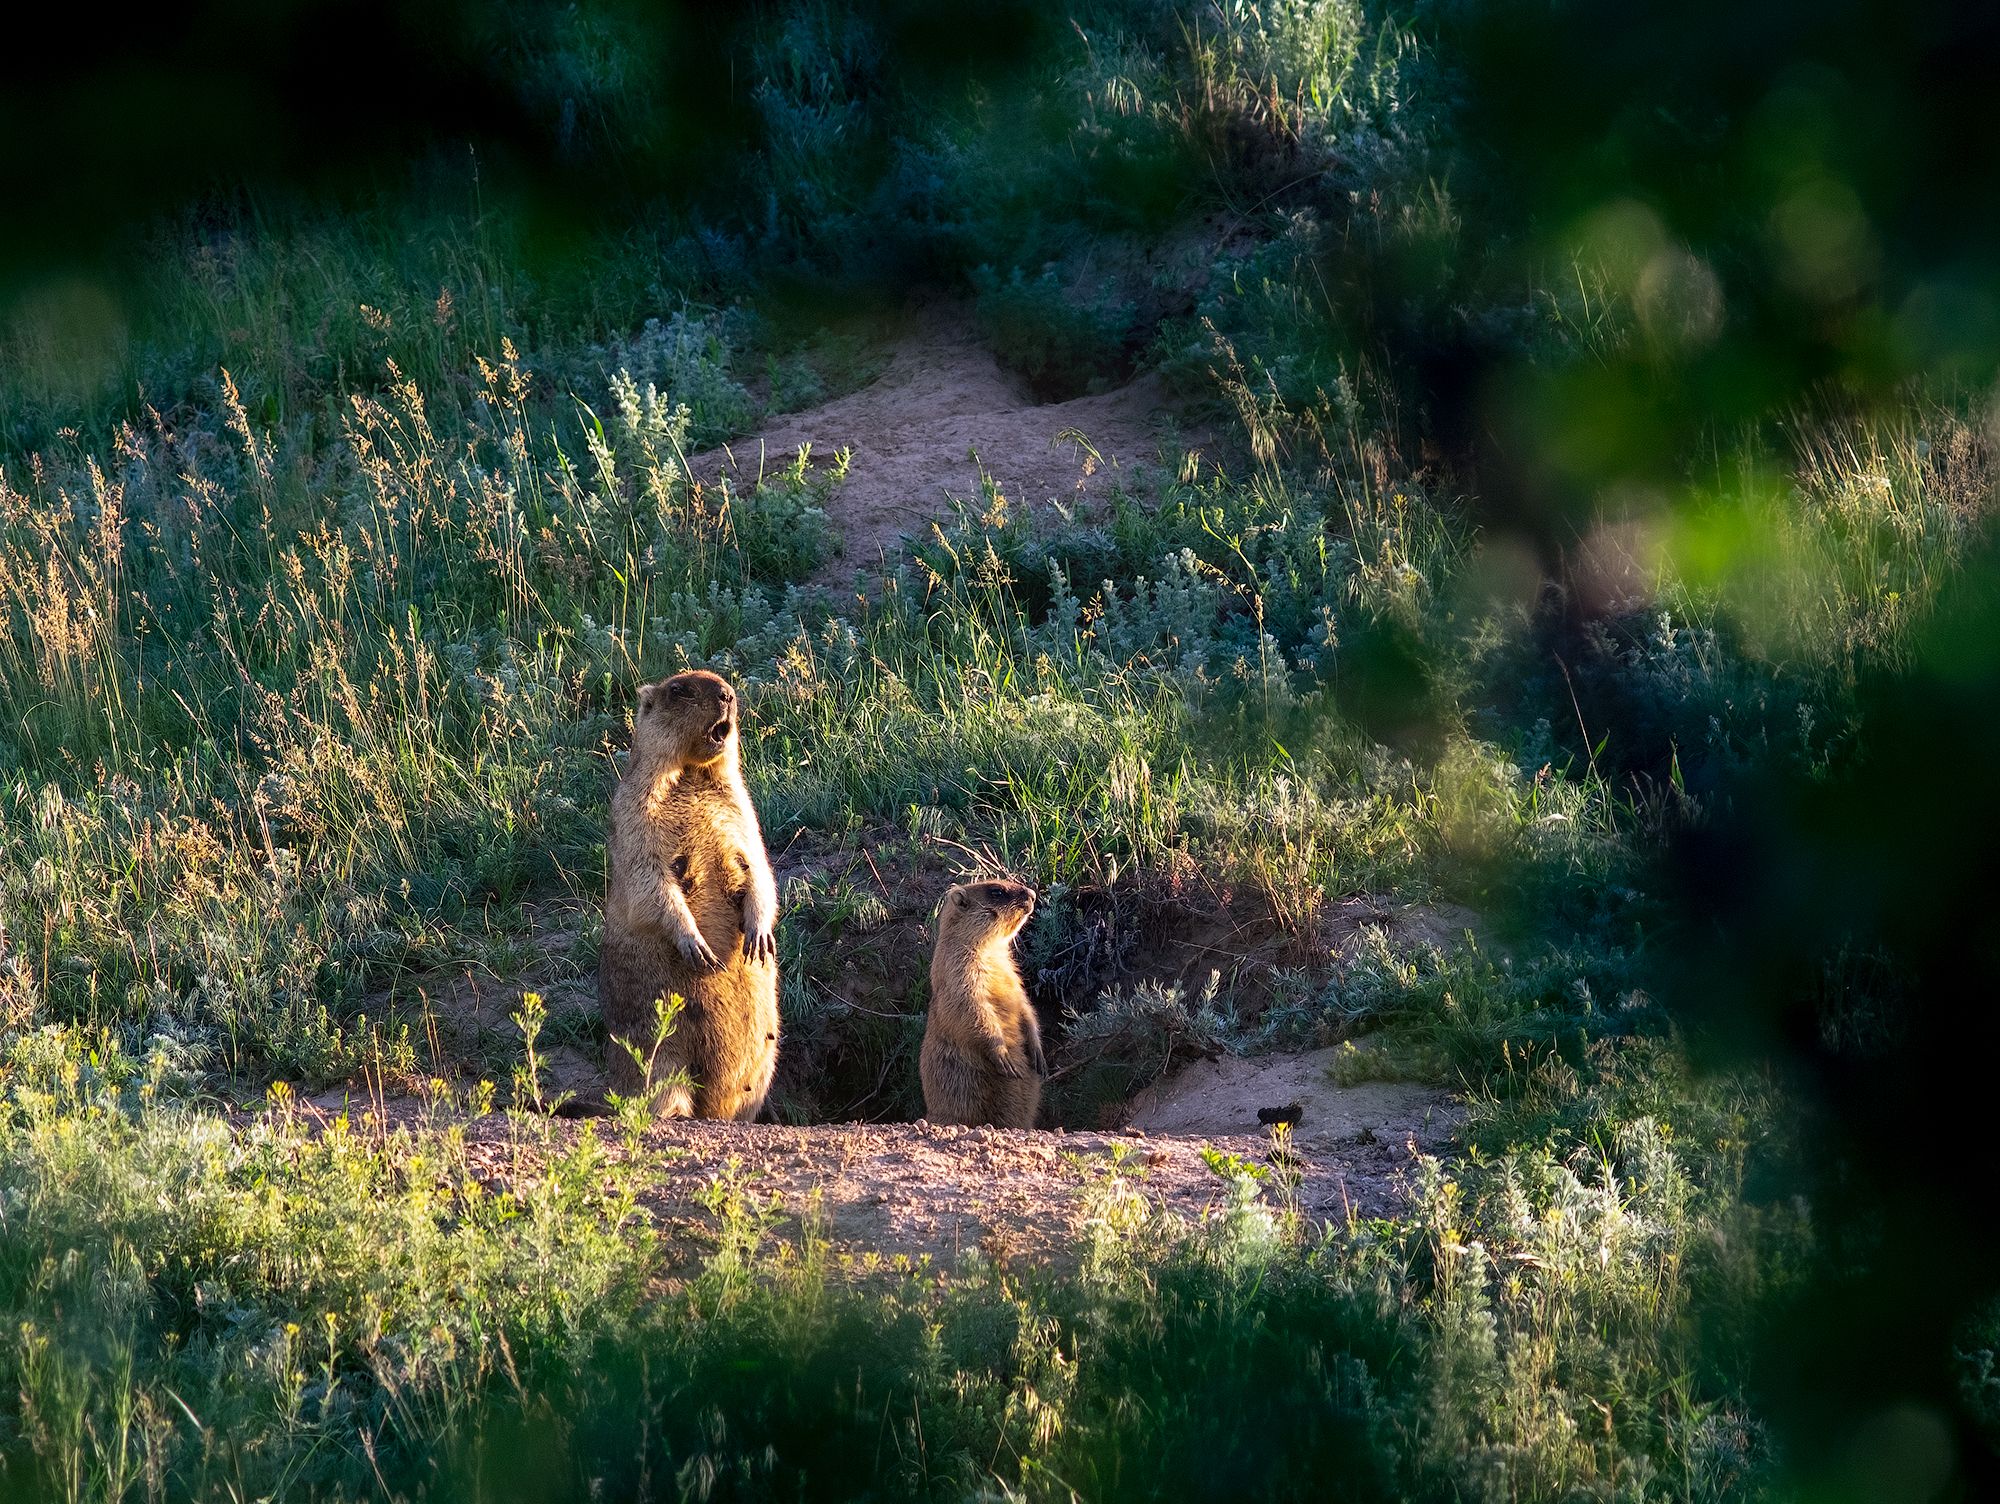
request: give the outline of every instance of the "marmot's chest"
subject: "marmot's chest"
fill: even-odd
[[[669,853],[667,865],[691,903],[698,903],[704,898],[718,894],[732,899],[741,895],[750,885],[751,871],[749,862],[738,845],[731,843],[726,845],[716,840],[692,842],[681,849]]]
[[[720,803],[675,811],[678,817],[652,822],[662,864],[672,873],[692,902],[706,894],[739,895],[749,884],[751,870],[740,828],[740,818],[732,806]]]
[[[958,964],[933,971],[933,1005],[964,1012],[969,1017],[991,1017],[1005,1019],[1018,1014],[1028,1006],[1025,990],[1012,959],[977,953]]]

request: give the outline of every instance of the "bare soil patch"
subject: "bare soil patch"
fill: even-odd
[[[1318,919],[1318,943],[1339,963],[1351,961],[1371,930],[1378,930],[1394,947],[1426,947],[1448,953],[1463,947],[1469,934],[1478,940],[1483,934],[1484,926],[1476,912],[1462,906],[1442,903],[1396,905],[1372,895],[1353,895],[1325,908]]]
[[[811,410],[782,416],[760,433],[698,455],[689,463],[696,479],[710,484],[727,475],[739,490],[789,463],[806,446],[814,466],[830,465],[841,448],[851,451],[847,476],[828,501],[844,550],[819,571],[815,583],[840,586],[898,552],[903,537],[924,534],[933,522],[950,515],[952,499],[975,501],[982,497],[982,473],[990,475],[1004,498],[1032,518],[1058,504],[1086,507],[1119,486],[1133,486],[1211,441],[1205,433],[1182,430],[1156,377],[1145,375],[1110,392],[1042,405],[977,341],[967,310],[941,307],[915,316],[911,330],[896,344],[881,375],[865,388]]]
[[[1405,1198],[1405,1176],[1419,1153],[1438,1153],[1449,1141],[1443,1112],[1357,1113],[1352,1119],[1408,1128],[1407,1136],[1337,1139],[1324,1134],[1279,1149],[1269,1133],[1175,1134],[995,1130],[914,1124],[789,1126],[680,1121],[660,1125],[643,1134],[636,1152],[644,1158],[642,1205],[694,1265],[709,1251],[721,1226],[709,1193],[718,1183],[746,1203],[774,1240],[796,1245],[808,1231],[825,1239],[839,1266],[859,1275],[928,1258],[948,1268],[975,1247],[990,1258],[1062,1268],[1073,1264],[1107,1191],[1140,1197],[1150,1206],[1196,1222],[1228,1205],[1230,1186],[1203,1158],[1207,1146],[1263,1170],[1266,1199],[1275,1208],[1291,1205],[1314,1224],[1393,1214]],[[618,1160],[632,1153],[613,1124],[538,1120],[525,1139],[504,1114],[488,1114],[463,1124],[473,1172],[494,1191],[509,1189],[532,1167],[538,1137],[550,1150],[595,1133]],[[344,1108],[357,1131],[387,1132],[424,1116],[414,1100]]]
[[[1333,1071],[1343,1049],[1333,1047],[1313,1051],[1198,1060],[1141,1092],[1128,1109],[1130,1123],[1152,1135],[1225,1135],[1259,1131],[1259,1110],[1296,1107],[1301,1114],[1292,1131],[1295,1144],[1338,1159],[1342,1150],[1411,1141],[1436,1144],[1456,1129],[1464,1114],[1447,1094],[1434,1087],[1410,1082],[1370,1081],[1341,1086]]]

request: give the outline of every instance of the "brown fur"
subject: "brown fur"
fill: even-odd
[[[931,968],[932,998],[919,1064],[928,1120],[934,1123],[1026,1128],[1035,1126],[1046,1068],[1037,1019],[1011,955],[1011,942],[1033,912],[1034,891],[1022,884],[1003,880],[960,884],[945,896]]]
[[[636,1098],[661,1078],[682,1067],[693,1077],[693,1088],[659,1091],[656,1116],[753,1120],[769,1093],[778,1047],[775,885],[756,815],[740,772],[737,698],[727,682],[710,672],[689,672],[640,688],[630,756],[611,800],[608,891],[598,983],[611,1091]],[[656,1044],[656,1000],[678,993],[687,1004],[672,1032]],[[643,1058],[634,1062],[628,1040]]]

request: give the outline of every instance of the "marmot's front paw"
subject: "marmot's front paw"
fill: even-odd
[[[1015,1052],[1002,1049],[994,1052],[992,1058],[994,1066],[1003,1077],[1010,1079],[1024,1079],[1028,1073],[1027,1068]]]
[[[746,958],[754,962],[761,961],[775,962],[777,958],[777,948],[774,929],[766,929],[755,933],[745,930],[743,938],[743,947]]]
[[[712,972],[721,968],[722,963],[708,943],[697,933],[680,938],[678,948],[685,959],[701,971]]]

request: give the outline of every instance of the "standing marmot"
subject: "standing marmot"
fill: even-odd
[[[778,1044],[775,884],[759,827],[739,766],[739,718],[735,692],[721,676],[696,670],[639,689],[630,756],[611,800],[608,891],[598,983],[611,1090],[634,1098],[675,1069],[686,1068],[694,1087],[663,1090],[654,1106],[656,1116],[752,1120],[763,1107],[772,1080]],[[664,1041],[657,1039],[656,1002],[678,993],[687,1006]]]
[[[1010,944],[1032,912],[1036,895],[1028,886],[1008,880],[960,884],[946,894],[931,969],[932,996],[919,1065],[928,1120],[934,1123],[1033,1128],[1046,1069],[1038,1022],[1011,955]]]

